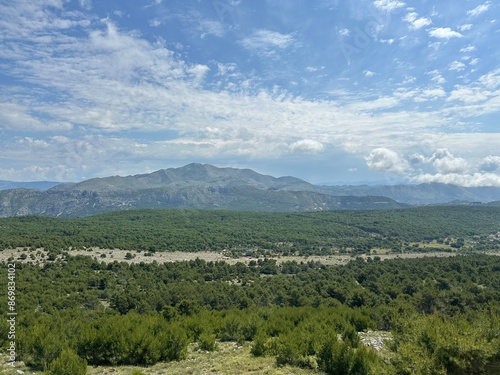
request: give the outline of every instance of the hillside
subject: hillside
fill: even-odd
[[[75,184],[60,184],[46,191],[27,189],[16,189],[0,191],[0,217],[28,215],[41,215],[57,217],[71,217],[86,216],[111,211],[150,208],[222,209],[256,211],[280,211],[284,212],[356,209],[391,209],[406,206],[384,197],[374,197],[336,196],[316,191],[314,186],[302,180],[291,177],[277,178],[259,174],[251,170],[228,168],[218,168],[208,165],[190,164],[182,168],[161,170],[154,173],[123,177],[118,176],[92,179]]]
[[[251,211],[294,212],[340,210],[392,209],[406,207],[410,205],[441,204],[452,202],[463,204],[477,203],[484,204],[488,202],[500,200],[500,187],[486,187],[468,188],[451,185],[436,184],[382,186],[317,186],[295,177],[274,177],[260,174],[250,169],[223,168],[193,163],[180,168],[169,168],[150,173],[123,177],[117,176],[90,179],[77,183],[65,183],[54,186],[47,190],[23,188],[0,190],[0,217],[31,215],[42,215],[56,217],[78,217],[113,211],[149,208],[221,209]]]

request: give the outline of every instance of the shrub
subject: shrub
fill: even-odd
[[[60,356],[56,359],[50,364],[49,369],[47,373],[51,375],[85,375],[87,367],[87,362],[70,349],[66,348],[61,352]]]
[[[211,334],[205,332],[201,334],[199,338],[198,345],[199,349],[207,351],[213,351],[217,350],[217,346],[216,342],[215,335]]]

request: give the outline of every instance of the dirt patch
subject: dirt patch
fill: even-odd
[[[162,252],[150,253],[117,249],[110,249],[91,248],[84,250],[70,250],[66,252],[73,256],[78,255],[89,256],[100,262],[110,263],[114,261],[132,263],[149,263],[156,262],[160,264],[172,262],[200,259],[204,260],[208,262],[223,261],[233,265],[239,262],[247,264],[253,260],[257,260],[260,258],[244,256],[237,258],[231,258],[219,252]],[[0,262],[7,262],[9,258],[17,262],[29,263],[42,265],[48,261],[48,254],[44,249],[29,250],[21,248],[0,250]],[[325,256],[282,256],[270,257],[267,259],[275,259],[278,264],[288,261],[305,262],[319,262],[326,265],[338,265],[347,264],[353,257],[346,255],[329,255]],[[427,252],[425,253],[385,254],[375,255],[382,260],[399,258],[406,259],[429,257],[446,257],[455,256],[457,253],[441,252]],[[361,255],[361,259],[374,258],[375,256]],[[63,257],[60,254],[56,259]]]

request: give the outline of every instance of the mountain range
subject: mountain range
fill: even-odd
[[[0,190],[14,189],[19,188],[25,188],[32,189],[45,190],[49,189],[54,186],[60,184],[60,182],[44,181],[22,182],[9,181],[5,180],[0,180]]]
[[[500,201],[500,187],[467,188],[451,185],[433,184],[384,186],[318,186],[294,177],[274,177],[260,174],[250,169],[220,168],[210,165],[193,163],[180,168],[169,168],[150,173],[124,177],[116,176],[89,179],[78,183],[63,183],[52,186],[48,183],[42,184],[36,189],[32,188],[33,184],[4,190],[0,190],[0,217],[27,215],[42,215],[58,217],[78,217],[119,210],[145,208],[181,208],[222,209],[260,211],[308,211],[358,209],[390,209],[408,207],[409,205]]]

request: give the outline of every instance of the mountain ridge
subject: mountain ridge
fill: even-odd
[[[141,188],[148,188],[163,187],[166,185],[184,185],[188,183],[192,185],[233,186],[249,185],[259,188],[267,188],[272,187],[280,189],[288,185],[303,185],[311,190],[314,185],[295,177],[290,176],[280,177],[277,178],[272,176],[260,174],[250,169],[239,169],[230,167],[218,168],[208,164],[192,163],[179,168],[173,168],[163,169],[147,174],[140,174],[125,176],[113,176],[101,178],[93,178],[78,183],[62,186],[56,185],[50,190],[107,190],[111,189],[116,190],[127,190]]]
[[[241,169],[228,167],[219,168],[209,164],[192,163],[182,167],[163,169],[150,173],[123,176],[114,176],[88,179],[77,183],[62,183],[45,190],[40,190],[21,188],[0,191],[0,217],[26,215],[39,215],[68,217],[85,216],[111,211],[144,208],[179,208],[222,209],[256,211],[305,211],[363,209],[386,209],[403,208],[411,205],[436,204],[478,202],[500,201],[500,188],[493,187],[473,188],[466,188],[453,185],[435,184],[381,186],[317,186],[293,176],[275,177],[258,173],[250,169]]]

